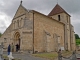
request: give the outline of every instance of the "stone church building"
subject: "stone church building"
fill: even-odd
[[[26,51],[41,52],[47,52],[58,51],[59,49],[66,50],[75,50],[76,48],[75,43],[74,28],[71,23],[70,17],[72,17],[58,4],[56,4],[56,5],[48,15],[45,15],[41,13],[34,10],[29,10],[25,8],[22,4],[22,3],[21,1],[20,5],[17,10],[14,16],[10,25],[3,34],[0,39],[1,44],[3,42],[5,50],[6,49],[8,45],[13,43],[14,47],[14,52],[16,48],[15,48],[16,46],[14,45],[19,44],[20,50],[22,51]]]

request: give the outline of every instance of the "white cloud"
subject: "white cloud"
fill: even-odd
[[[1,0],[0,3],[0,5],[4,6],[6,4]]]
[[[2,34],[9,25],[10,25],[11,21],[11,17],[10,17],[4,13],[0,12],[0,32],[2,32]]]

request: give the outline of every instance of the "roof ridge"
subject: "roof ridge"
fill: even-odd
[[[56,4],[56,5],[48,15],[49,16],[55,15],[60,13],[64,12],[70,16],[59,4]]]

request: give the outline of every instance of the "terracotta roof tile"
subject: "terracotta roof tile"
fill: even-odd
[[[57,4],[48,15],[49,16],[55,15],[56,14],[63,13],[63,12],[69,15],[70,16],[61,6]]]

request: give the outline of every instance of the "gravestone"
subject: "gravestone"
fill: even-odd
[[[0,46],[0,60],[3,60],[3,43],[1,43]]]

